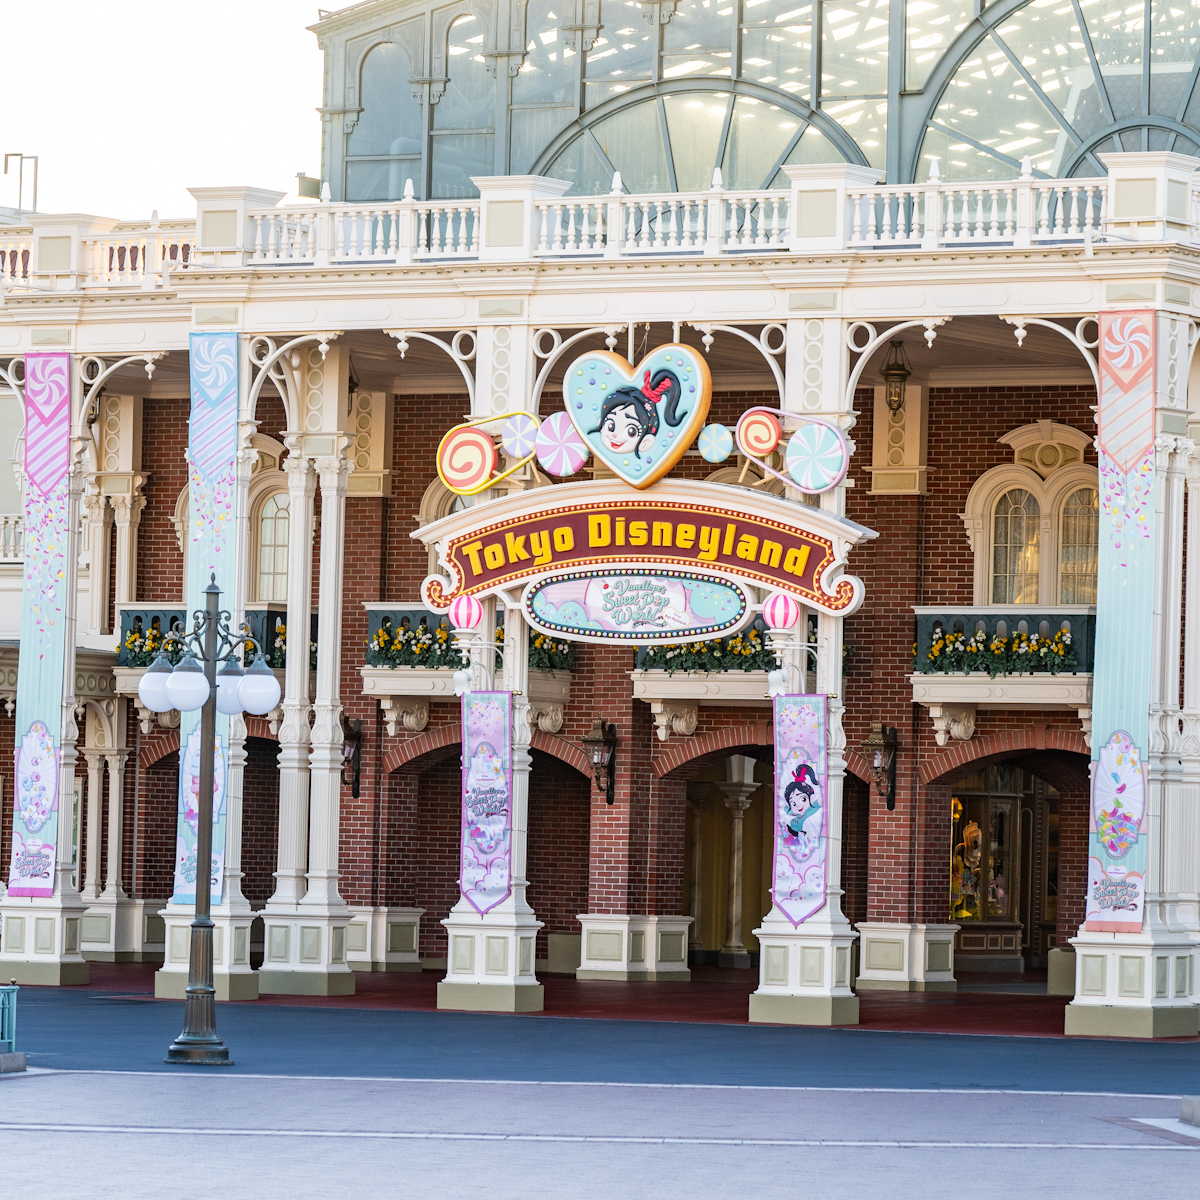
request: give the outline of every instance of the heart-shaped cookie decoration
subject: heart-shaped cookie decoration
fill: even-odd
[[[668,343],[654,350],[633,368],[625,358],[607,351],[592,351],[576,359],[565,372],[563,389],[566,412],[585,443],[617,476],[634,488],[644,489],[669,472],[704,426],[711,402],[711,377],[705,360],[688,346]]]

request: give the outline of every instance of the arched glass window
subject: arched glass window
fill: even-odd
[[[261,507],[258,530],[258,601],[287,601],[287,589],[289,516],[289,495],[285,492],[277,492],[268,497]]]
[[[1015,488],[1001,496],[995,507],[993,534],[992,603],[1031,604],[1039,602],[1040,507],[1036,498],[1024,488]]]
[[[1060,604],[1095,604],[1096,596],[1099,515],[1098,510],[1098,491],[1093,488],[1080,488],[1067,498],[1062,511],[1060,542]]]
[[[433,109],[431,193],[433,198],[468,198],[478,194],[471,177],[495,175],[493,120],[496,82],[488,74],[483,49],[486,34],[482,20],[471,14],[464,14],[454,21],[449,32],[448,59],[449,80],[444,94]]]
[[[633,194],[668,190],[699,191],[711,186],[714,168],[721,168],[725,188],[744,190],[789,186],[781,170],[785,164],[846,161],[835,145],[793,109],[729,91],[680,90],[636,103],[591,123],[544,168],[543,174],[572,181],[572,194],[591,195],[609,192],[614,171],[620,171],[624,188]]]
[[[423,114],[410,82],[411,68],[408,56],[400,46],[386,41],[367,53],[361,69],[359,99],[362,110],[347,141],[346,196],[353,200],[396,199],[402,197],[406,179],[419,180],[423,133]]]

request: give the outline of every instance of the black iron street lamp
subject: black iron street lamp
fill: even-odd
[[[581,739],[585,746],[590,746],[594,781],[597,789],[605,793],[606,803],[610,805],[615,804],[615,750],[617,743],[616,728],[615,724],[605,722],[603,718],[597,717],[588,733],[584,734]]]
[[[231,1065],[230,1053],[216,1032],[213,954],[213,924],[210,918],[215,731],[216,712],[232,715],[242,711],[263,716],[279,703],[280,687],[260,647],[253,666],[243,672],[235,652],[251,640],[247,633],[231,634],[229,627],[230,613],[219,609],[220,591],[213,576],[205,590],[206,608],[195,612],[192,632],[176,635],[174,640],[189,648],[179,663],[172,669],[163,648],[138,685],[140,703],[153,712],[201,710],[200,771],[198,780],[195,913],[191,928],[189,967],[183,1031],[170,1047],[164,1062],[197,1065]]]

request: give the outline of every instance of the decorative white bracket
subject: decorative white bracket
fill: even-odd
[[[976,708],[971,705],[933,704],[928,708],[933,721],[937,746],[946,746],[950,736],[959,741],[969,741],[975,730]]]
[[[416,699],[410,697],[381,695],[379,699],[382,708],[388,735],[394,737],[401,723],[409,732],[421,732],[426,728],[429,718],[429,701]]]
[[[528,706],[528,719],[531,724],[536,722],[538,728],[543,732],[556,735],[562,728],[565,720],[564,708],[562,704],[549,702],[539,702],[531,701]]]
[[[695,732],[698,720],[698,705],[669,700],[650,700],[650,706],[656,728],[656,735],[660,741],[666,742],[672,733],[681,736],[692,736]]]

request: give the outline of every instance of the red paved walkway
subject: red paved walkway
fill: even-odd
[[[690,983],[662,983],[580,982],[565,976],[545,976],[545,1016],[660,1021],[747,1024],[748,995],[757,984],[757,972],[697,968]],[[866,992],[860,995],[860,1029],[874,1030],[1062,1037],[1066,997],[962,990],[956,994],[937,993]],[[356,994],[349,997],[264,996],[264,1003],[294,1006],[432,1011],[436,1008],[436,986],[441,973],[430,971],[420,973],[356,974]],[[152,994],[154,966],[146,964],[91,964],[91,989],[115,993]],[[1013,986],[1015,979],[974,976],[970,986]]]

